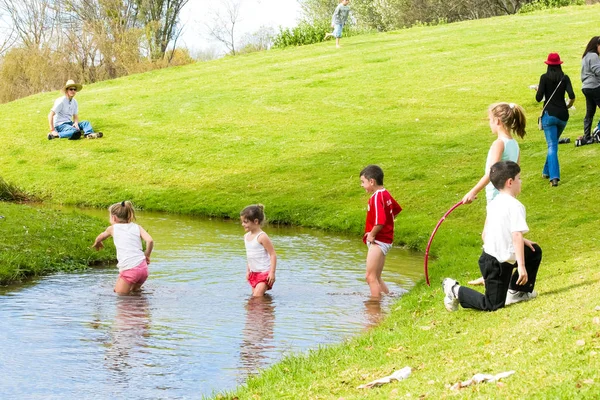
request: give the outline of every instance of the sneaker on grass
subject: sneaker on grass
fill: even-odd
[[[101,138],[103,137],[103,133],[101,132],[94,132],[87,135],[86,134],[86,138],[91,139]]]
[[[532,292],[525,292],[519,291],[509,290],[506,297],[505,306],[520,302],[529,300],[534,298],[537,297],[537,293],[534,289]]]
[[[442,283],[443,288],[445,295],[444,300],[444,304],[447,310],[451,312],[456,311],[458,308],[459,303],[458,299],[453,291],[454,286],[460,285],[457,281],[450,278],[445,278]]]

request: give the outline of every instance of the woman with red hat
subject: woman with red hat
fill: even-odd
[[[544,106],[541,118],[542,125],[547,143],[548,148],[546,160],[542,173],[543,178],[549,179],[551,186],[557,186],[560,179],[560,172],[557,152],[559,139],[566,126],[569,116],[568,108],[572,106],[575,100],[575,96],[570,79],[562,70],[561,64],[563,64],[558,53],[550,53],[544,63],[547,64],[547,72],[541,75],[536,94],[536,102],[544,101]],[[565,103],[565,93],[568,93],[569,101]]]

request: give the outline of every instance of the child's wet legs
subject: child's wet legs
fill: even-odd
[[[264,282],[259,282],[253,289],[253,297],[259,297],[264,295],[268,289],[268,287],[266,283]]]
[[[134,284],[132,288],[132,291],[135,292],[141,291],[141,286],[142,288],[143,283],[136,283],[138,284]]]
[[[375,243],[369,246],[367,255],[366,270],[366,280],[370,288],[371,294],[372,297],[379,298],[382,292],[387,294],[389,291],[387,287],[381,278],[381,276],[385,260],[385,256],[380,248]]]
[[[381,292],[385,294],[389,294],[389,290],[387,286],[380,276],[378,280],[379,282]]]
[[[134,286],[121,277],[119,277],[116,283],[113,291],[119,295],[129,295],[132,290]]]

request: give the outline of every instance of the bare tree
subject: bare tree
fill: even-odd
[[[220,0],[218,8],[213,8],[212,13],[212,19],[211,23],[206,24],[209,35],[223,44],[224,44],[231,54],[235,55],[237,51],[236,46],[236,25],[240,20],[240,12],[242,0]]]
[[[54,0],[0,0],[0,11],[3,11],[11,21],[12,26],[23,45],[28,48],[40,48],[49,43],[52,37],[56,32],[57,27],[56,23],[59,10]]]
[[[0,27],[0,56],[3,54],[15,44],[16,40],[16,33],[14,29],[11,25],[10,27]]]
[[[79,41],[83,54],[79,54],[78,62],[82,63],[90,60],[103,66],[108,78],[115,78],[130,73],[131,66],[140,60],[140,44],[143,31],[138,23],[139,11],[138,2],[131,0],[63,0],[68,4],[69,14],[63,18],[68,30],[73,34],[81,35]],[[90,40],[83,35],[84,32],[92,36]],[[84,56],[88,59],[84,62]]]
[[[183,27],[179,25],[179,17],[182,10],[189,0],[136,0],[139,9],[142,22],[145,29],[150,50],[151,60],[163,59],[168,47],[172,41],[174,50],[177,41],[182,31]]]
[[[245,53],[268,50],[273,46],[273,42],[276,35],[274,28],[267,26],[261,26],[258,30],[252,33],[247,34],[241,39],[239,49],[239,53]]]

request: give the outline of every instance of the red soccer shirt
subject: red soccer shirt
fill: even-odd
[[[366,243],[366,235],[372,230],[375,225],[384,225],[380,232],[376,235],[375,240],[390,244],[393,242],[394,232],[394,220],[396,215],[402,211],[401,207],[390,194],[386,189],[379,189],[369,199],[366,219],[365,234],[362,241]]]

